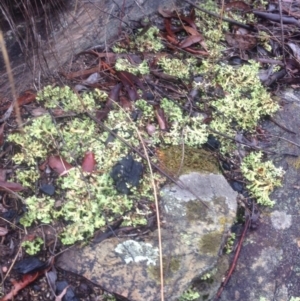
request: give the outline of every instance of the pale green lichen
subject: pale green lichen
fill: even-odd
[[[24,241],[22,242],[22,246],[25,250],[26,253],[30,255],[33,255],[39,252],[44,242],[42,238],[38,237],[32,241]]]
[[[59,154],[66,160],[76,166],[82,159],[86,151],[93,151],[97,164],[97,173],[85,176],[78,167],[71,170],[67,176],[59,178],[56,182],[56,198],[32,196],[26,198],[27,212],[20,221],[26,226],[39,222],[50,223],[57,219],[63,219],[69,223],[60,235],[64,244],[69,244],[93,235],[94,230],[124,215],[125,225],[145,224],[144,212],[133,211],[130,215],[125,213],[134,207],[134,202],[142,197],[153,201],[150,175],[147,167],[138,189],[132,189],[132,196],[120,196],[116,191],[109,174],[112,167],[128,152],[128,148],[117,139],[109,142],[110,134],[102,130],[91,120],[84,115],[85,112],[101,108],[101,103],[107,100],[107,92],[96,89],[92,92],[77,95],[70,87],[54,87],[48,86],[38,93],[37,100],[50,110],[59,109],[63,112],[71,112],[81,115],[54,123],[50,113],[32,120],[24,128],[24,133],[12,133],[7,140],[17,143],[21,150],[12,157],[15,163],[24,165],[17,172],[16,178],[25,186],[34,190],[40,173],[35,167],[52,154]],[[167,74],[186,80],[192,75],[202,74],[204,81],[195,84],[204,98],[205,104],[213,108],[211,128],[233,138],[238,130],[252,131],[260,118],[275,112],[278,106],[262,86],[257,76],[259,65],[252,62],[250,66],[245,65],[238,68],[215,63],[216,58],[221,58],[221,50],[225,48],[220,42],[228,25],[212,19],[197,11],[198,16],[203,16],[196,22],[206,29],[203,33],[211,58],[202,61],[201,65],[195,57],[176,59],[164,57],[157,62]],[[165,132],[160,131],[154,108],[141,98],[131,106],[142,111],[142,117],[135,123],[131,120],[128,113],[114,104],[104,124],[134,147],[140,147],[140,139],[137,130],[149,146],[187,145],[193,147],[201,147],[207,140],[209,130],[201,117],[192,117],[168,99],[164,97],[159,104],[166,117],[169,129]],[[143,34],[141,30],[138,35],[132,38],[128,48],[140,51],[157,52],[163,48],[158,29],[152,26]],[[249,188],[253,195],[258,197],[259,202],[266,203],[271,201],[265,196],[266,192],[258,182],[258,178],[249,173],[256,181],[249,180]],[[148,72],[146,60],[136,68],[130,66],[128,61],[118,59],[116,67],[125,64],[128,71],[137,74]],[[228,152],[236,147],[231,141],[220,138],[223,152]],[[225,93],[220,97],[210,97],[208,92],[219,85]],[[150,122],[155,125],[156,132],[149,136],[145,126]],[[257,166],[251,167],[245,158],[244,168],[261,171]],[[271,173],[277,180],[270,185],[276,186],[280,178],[279,173]],[[156,182],[163,182],[162,177],[154,174]],[[269,170],[271,166],[266,166],[261,162],[262,169]],[[212,6],[216,9],[215,1],[210,1]],[[200,109],[204,109],[204,104],[199,104]],[[267,191],[271,191],[270,186],[266,185]],[[134,159],[142,160],[135,154]]]
[[[207,280],[212,278],[212,274],[208,272],[209,273],[205,273],[203,276],[202,275],[200,279],[203,280]]]
[[[140,29],[138,34],[134,37],[133,36],[133,40],[131,43],[132,48],[136,47],[140,52],[156,52],[160,51],[164,47],[159,36],[159,30],[156,26],[151,26],[143,35],[142,33],[143,29]]]
[[[174,58],[162,57],[164,58],[159,59],[158,63],[162,68],[165,73],[178,78],[181,79],[187,79],[190,75],[190,66],[188,63],[178,59]]]
[[[237,131],[244,130],[249,131],[253,131],[259,120],[266,115],[271,115],[279,109],[279,105],[271,99],[270,95],[263,86],[258,78],[259,64],[254,62],[249,65],[244,65],[237,68],[222,64],[217,64],[208,60],[204,60],[201,66],[197,71],[203,75],[203,80],[194,84],[206,98],[206,103],[208,103],[214,108],[213,117],[210,127],[214,130],[223,133],[233,138]],[[222,150],[224,153],[232,151],[235,145],[227,140],[220,137],[222,144]],[[214,91],[217,87],[221,87],[223,94],[210,96],[208,92]],[[199,104],[201,109],[203,104]]]
[[[143,60],[142,63],[135,65],[131,63],[126,59],[118,58],[115,64],[115,66],[116,70],[121,71],[127,71],[136,75],[142,75],[149,74],[149,67],[147,61]]]
[[[281,167],[276,168],[271,161],[262,162],[262,155],[261,151],[256,153],[251,153],[243,159],[241,166],[241,170],[243,175],[248,181],[247,187],[249,190],[252,196],[256,198],[258,203],[263,205],[272,207],[274,205],[274,201],[271,200],[269,196],[276,186],[277,187],[281,185],[281,180],[284,174],[284,172]]]
[[[71,88],[67,86],[63,87],[58,87],[46,86],[43,90],[39,92],[36,99],[39,101],[45,101],[45,107],[50,109],[59,108],[65,111],[73,111],[77,113],[82,113],[88,110],[92,110],[97,109],[96,101],[98,97],[103,99],[103,92],[99,93],[98,91],[94,92],[85,93],[79,97]]]
[[[226,254],[230,254],[233,250],[234,243],[236,238],[236,234],[235,233],[231,233],[231,234],[227,240],[226,244],[225,245]]]
[[[200,296],[199,292],[195,289],[191,287],[189,288],[185,291],[184,291],[182,295],[180,296],[179,301],[190,301],[197,300]]]
[[[163,98],[160,105],[163,110],[166,117],[168,121],[169,126],[169,130],[166,132],[161,132],[157,131],[149,138],[154,144],[161,143],[167,145],[180,145],[183,143],[189,146],[200,146],[207,142],[208,134],[207,128],[205,124],[203,124],[203,118],[199,116],[197,117],[191,117],[184,113],[180,108],[167,98]],[[149,120],[153,121],[155,118],[154,110],[147,102],[143,100],[139,100],[136,107],[143,111],[144,116],[140,120],[140,124],[146,124]]]

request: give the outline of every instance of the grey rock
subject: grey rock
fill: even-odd
[[[236,199],[237,193],[233,191],[222,175],[216,174],[202,174],[194,172],[179,177],[179,187],[174,184],[166,186],[162,189],[162,195],[160,212],[164,222],[161,230],[164,277],[164,290],[165,300],[171,301],[177,299],[189,286],[193,280],[216,268],[219,257],[219,252],[223,245],[226,234],[235,219],[237,206]],[[81,275],[98,284],[108,291],[113,292],[132,301],[139,301],[143,300],[152,301],[160,300],[160,289],[158,236],[157,229],[147,237],[137,240],[122,238],[114,238],[106,240],[96,245],[72,249],[62,254],[59,258],[57,263],[62,268]],[[210,297],[214,295],[220,283],[215,283],[208,293]],[[226,271],[222,269],[222,274]]]
[[[282,187],[277,188],[271,196],[275,203],[274,208],[260,208],[260,218],[258,228],[254,231],[249,231],[241,251],[236,268],[221,297],[220,301],[230,301],[241,300],[245,301],[262,300],[286,301],[295,300],[300,300],[300,260],[299,253],[300,243],[299,234],[300,214],[299,189],[300,175],[299,171],[300,139],[299,133],[300,123],[300,90],[288,89],[280,92],[279,97],[287,102],[274,117],[278,122],[296,133],[296,135],[288,132],[270,122],[265,122],[264,127],[267,132],[273,135],[271,149],[278,153],[270,157],[276,165],[284,168],[286,173],[283,180]],[[277,154],[295,154],[297,157]],[[288,139],[283,140],[277,137]]]

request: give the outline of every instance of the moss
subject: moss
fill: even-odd
[[[296,157],[298,158],[289,158],[287,159],[288,163],[294,167],[295,169],[299,170],[300,168],[300,157]]]
[[[200,253],[209,254],[214,254],[218,253],[220,245],[219,244],[220,240],[221,241],[223,234],[219,232],[215,231],[204,235],[200,240],[199,243],[199,251]]]
[[[203,205],[203,203],[198,200],[194,200],[196,201],[190,201],[186,203],[186,210],[187,218],[185,218],[189,221],[204,220],[206,220],[208,208]]]
[[[166,282],[167,283],[168,283],[168,279],[171,279],[172,275],[176,273],[180,268],[180,259],[177,257],[172,256],[166,257],[168,256],[163,256],[163,266],[164,278]],[[149,266],[147,270],[151,278],[155,280],[155,281],[159,283],[160,281],[160,266],[158,265],[156,266]]]
[[[169,147],[158,149],[158,156],[160,160],[161,167],[164,168],[164,167],[171,173],[175,175],[180,169],[180,175],[188,172],[197,171],[211,173],[220,173],[219,166],[217,161],[211,153],[202,149],[197,149],[190,147],[185,146],[184,151],[183,151],[182,147],[174,146]],[[184,160],[182,160],[182,156],[184,156]]]

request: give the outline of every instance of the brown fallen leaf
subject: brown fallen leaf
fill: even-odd
[[[158,107],[156,109],[155,107],[155,112],[158,123],[161,130],[167,130],[168,126],[167,125],[167,121],[165,117],[165,115],[163,109],[162,109]]]
[[[36,99],[36,93],[30,90],[28,90],[24,92],[18,97],[17,102],[19,106],[25,105],[30,103]]]
[[[200,35],[193,35],[189,36],[179,43],[179,47],[184,48],[186,48],[196,43],[198,43],[202,41],[203,40],[203,36],[199,34]]]
[[[96,162],[94,153],[90,151],[86,152],[81,166],[83,171],[91,173],[94,169],[96,165]]]
[[[183,27],[186,31],[188,33],[191,35],[195,35],[196,36],[200,34],[197,29],[195,29],[189,26],[183,26]]]
[[[176,13],[173,12],[173,10],[168,10],[163,8],[163,6],[159,6],[158,9],[158,13],[165,18],[170,18],[178,16],[176,14]]]
[[[236,10],[240,11],[244,11],[246,12],[251,10],[251,9],[250,5],[249,5],[243,1],[233,1],[226,4],[224,5],[225,11]]]
[[[13,300],[13,298],[17,295],[19,291],[26,287],[31,283],[37,279],[37,278],[40,274],[40,272],[35,272],[37,273],[23,275],[21,280],[19,281],[14,280],[16,279],[11,279],[13,286],[12,290],[6,295],[0,299],[0,301],[6,301]]]
[[[225,38],[228,44],[232,47],[237,48],[243,50],[248,50],[253,48],[257,44],[257,40],[253,35],[247,34],[241,35],[243,34],[234,34],[226,33],[225,36]]]
[[[65,160],[60,156],[50,156],[48,159],[48,163],[50,168],[52,169],[61,176],[67,174],[68,172],[73,166]]]
[[[10,190],[16,192],[22,191],[26,188],[21,185],[22,184],[12,182],[0,181],[0,190]]]
[[[0,236],[4,236],[8,233],[8,229],[3,227],[0,227]]]
[[[48,112],[45,108],[41,107],[39,107],[37,108],[32,110],[31,112],[32,116],[37,117],[42,116],[48,113]]]

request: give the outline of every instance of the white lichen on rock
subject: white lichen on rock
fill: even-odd
[[[275,211],[271,213],[271,221],[274,228],[278,230],[284,230],[289,228],[292,224],[292,216],[283,211],[281,211],[275,210]]]
[[[156,265],[158,258],[158,248],[154,248],[151,244],[142,242],[138,242],[133,240],[127,240],[117,245],[116,249],[115,247],[115,252],[117,252],[122,258],[125,262],[127,265],[131,262],[135,262],[136,263],[140,262],[145,261],[147,265]]]

